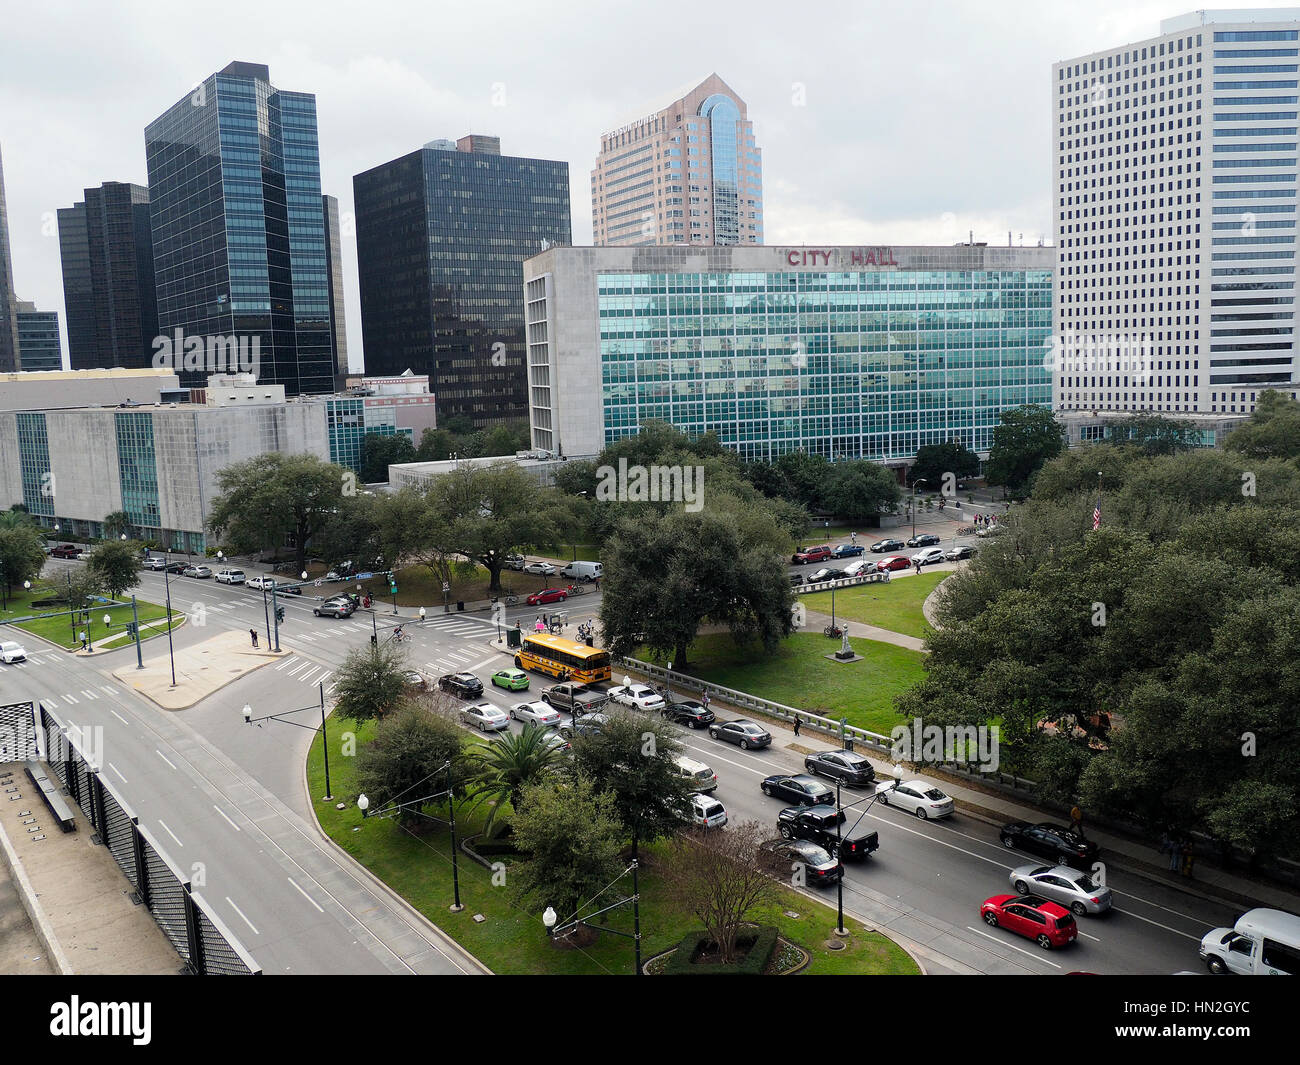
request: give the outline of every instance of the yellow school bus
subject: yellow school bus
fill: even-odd
[[[542,634],[525,634],[515,658],[516,668],[549,674],[558,678],[585,683],[608,681],[611,677],[610,657],[607,651],[557,636]]]

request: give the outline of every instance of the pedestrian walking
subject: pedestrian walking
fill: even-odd
[[[709,707],[710,699],[709,693],[706,691],[702,693],[701,700],[701,704],[706,711]]]
[[[426,609],[423,605],[419,609],[419,622],[423,625],[426,619]]]
[[[252,646],[254,649],[258,649],[258,635],[255,629],[249,628]]]
[[[1190,842],[1185,840],[1182,844],[1179,850],[1180,864],[1180,870],[1182,875],[1189,878],[1193,877],[1194,855]]]
[[[1082,838],[1084,835],[1082,821],[1082,812],[1079,806],[1075,804],[1070,811],[1071,820],[1069,827],[1070,831],[1075,832]]]
[[[920,575],[922,570],[922,566],[921,561],[918,559],[913,562],[916,570],[916,574]]]
[[[548,615],[544,614],[543,613],[542,618],[543,627],[549,630],[550,626],[550,619]]]
[[[799,737],[801,726],[801,720],[797,714],[794,716],[793,732],[795,737]]]
[[[536,617],[534,628],[535,633],[541,633],[543,630],[543,626],[541,617],[540,615]]]

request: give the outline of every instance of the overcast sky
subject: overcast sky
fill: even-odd
[[[55,211],[82,198],[82,189],[111,179],[146,184],[143,127],[208,75],[235,59],[268,64],[276,87],[317,95],[323,191],[338,197],[343,214],[347,327],[352,366],[360,369],[361,331],[354,242],[349,232],[353,175],[435,139],[473,132],[500,136],[503,153],[569,162],[574,243],[590,244],[589,178],[601,133],[671,103],[672,92],[716,72],[746,101],[763,157],[766,239],[768,244],[955,243],[973,230],[978,241],[1050,239],[1050,66],[1054,61],[1156,35],[1160,19],[1195,9],[1189,4],[1099,0],[965,2],[946,0],[798,4],[789,0],[518,3],[496,0],[421,3],[276,0],[198,4],[0,0],[0,130],[17,294],[65,317]]]

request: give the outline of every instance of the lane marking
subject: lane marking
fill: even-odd
[[[70,694],[65,693],[63,697],[69,704],[77,704],[78,700]]]
[[[292,877],[287,877],[288,881],[309,902],[322,914],[325,912],[321,906],[301,887],[300,887]]]
[[[129,722],[114,710],[110,708],[110,713],[120,721],[123,725],[129,725]]]
[[[161,751],[156,749],[155,751],[164,762],[174,770],[178,771],[176,766],[164,755],[163,755]]]
[[[217,806],[213,803],[213,809],[215,810],[226,820],[229,825],[237,831],[241,831],[237,824]]]
[[[160,818],[158,823],[176,843],[179,846],[183,847],[184,845],[169,827]]]
[[[123,784],[129,783],[119,769],[109,761],[107,764],[108,768],[118,775]]]
[[[1047,959],[1014,945],[1006,943],[999,939],[971,926],[966,926],[967,930],[991,940],[1006,948],[1036,959],[1057,969],[1061,969],[1062,966],[1047,960]]]
[[[260,935],[260,933],[239,907],[237,906],[229,896],[225,896],[225,900],[231,907],[245,922],[255,935]]]

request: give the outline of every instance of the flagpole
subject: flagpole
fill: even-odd
[[[1094,530],[1100,529],[1102,497],[1102,478],[1103,474],[1100,470],[1098,473],[1098,498],[1094,522]]]

